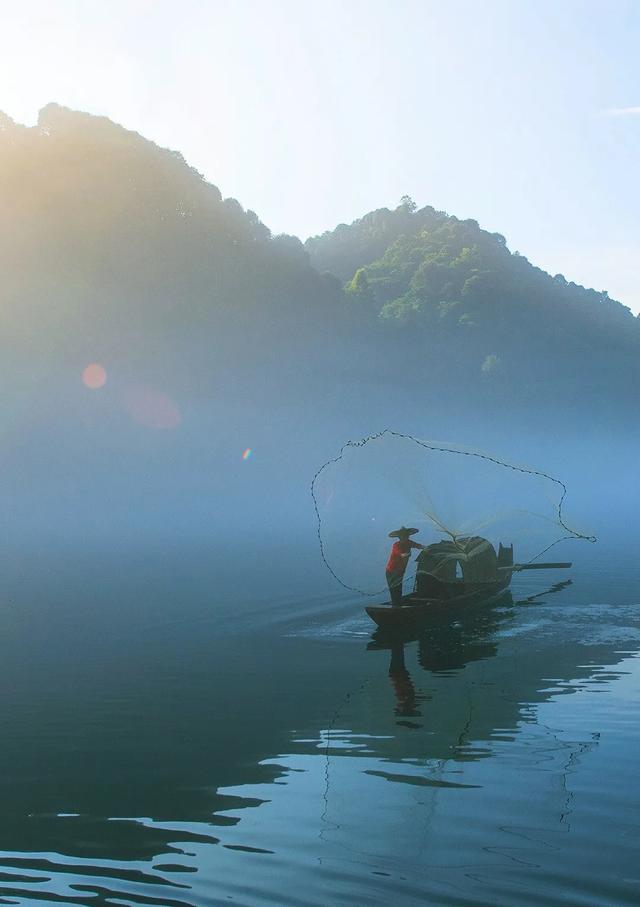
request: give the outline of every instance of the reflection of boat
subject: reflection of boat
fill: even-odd
[[[415,685],[405,662],[405,649],[413,643],[417,643],[417,662],[422,669],[430,674],[432,682],[439,676],[450,677],[474,663],[495,658],[498,654],[499,639],[497,633],[503,625],[511,623],[515,617],[517,607],[524,607],[561,591],[572,583],[570,579],[556,584],[534,595],[515,601],[508,590],[504,593],[494,607],[471,608],[460,613],[460,620],[431,626],[387,627],[377,627],[367,645],[367,651],[386,651],[390,653],[389,675],[395,698],[395,725],[416,729],[423,726],[413,720],[424,718],[434,705],[433,686],[423,689]],[[448,706],[446,710],[448,719],[452,711]]]
[[[508,591],[501,599],[501,609],[492,608],[470,609],[456,625],[445,625],[415,629],[386,629],[378,626],[367,646],[367,650],[386,650],[390,652],[389,676],[395,695],[395,715],[402,719],[395,723],[415,728],[421,726],[405,721],[409,718],[422,716],[421,706],[432,697],[429,693],[417,691],[405,663],[405,645],[417,641],[417,661],[423,669],[433,674],[455,672],[471,662],[491,658],[497,654],[497,641],[491,637],[501,623],[512,618],[513,599]]]
[[[513,546],[499,545],[498,553],[489,541],[478,536],[436,543],[423,549],[417,557],[417,569],[414,590],[403,598],[401,606],[382,605],[365,607],[366,612],[378,626],[386,628],[405,628],[451,621],[468,608],[494,601],[505,593],[510,583],[513,572],[529,569],[567,568],[571,563],[545,563],[513,564]]]

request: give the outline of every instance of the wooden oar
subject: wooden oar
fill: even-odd
[[[572,566],[572,562],[534,562],[526,564],[515,564],[508,566],[501,566],[497,568],[500,571],[519,571],[526,570],[549,569],[566,569]]]

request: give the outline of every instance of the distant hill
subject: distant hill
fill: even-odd
[[[256,214],[223,195],[176,154],[106,120],[50,104],[41,113],[37,127],[26,129],[0,114],[0,264],[3,276],[3,319],[33,339],[45,330],[62,343],[73,339],[74,331],[98,334],[106,347],[138,331],[192,340],[194,332],[244,337],[256,353],[268,340],[281,346],[284,328],[289,347],[308,343],[317,351],[318,336],[326,335],[323,345],[387,337],[388,352],[404,342],[445,345],[485,357],[473,366],[490,370],[495,357],[517,353],[518,361],[536,351],[582,355],[591,351],[637,355],[640,338],[640,321],[607,295],[547,274],[508,249],[504,237],[483,231],[474,220],[463,221],[428,207],[418,209],[408,197],[394,210],[381,209],[302,244],[295,236],[273,236]]]
[[[282,334],[282,321],[294,335],[317,331],[328,303],[340,293],[336,282],[323,279],[311,265],[303,244],[293,236],[272,236],[253,211],[245,211],[235,199],[225,199],[175,152],[164,149],[106,120],[50,104],[41,112],[37,127],[25,128],[0,115],[0,260],[4,300],[0,319],[6,333],[55,357],[56,350],[75,355],[121,356],[127,349],[144,359],[145,349],[191,347],[186,360],[195,367],[199,345],[224,357],[233,357],[240,344],[251,357],[261,356],[270,335],[275,342]]]
[[[482,230],[474,219],[463,221],[427,206],[419,210],[407,197],[395,210],[379,209],[354,222],[308,240],[306,246],[316,269],[335,273],[344,281],[347,298],[368,314],[372,314],[389,323],[433,331],[446,327],[497,332],[506,340],[527,329],[529,341],[548,328],[553,336],[562,331],[564,342],[578,346],[616,342],[623,348],[639,349],[640,323],[625,306],[609,298],[607,292],[588,289],[566,280],[562,274],[553,277],[531,264],[522,254],[509,252],[504,236]]]

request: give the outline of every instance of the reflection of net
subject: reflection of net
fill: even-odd
[[[358,441],[348,441],[335,457],[325,463],[312,479],[311,492],[316,512],[321,555],[329,571],[342,586],[365,595],[377,595],[384,590],[366,591],[379,586],[391,542],[387,534],[403,525],[421,529],[412,539],[428,546],[446,539],[458,547],[471,537],[486,539],[498,550],[499,543],[514,544],[517,563],[533,561],[563,539],[596,540],[569,527],[564,520],[563,505],[567,490],[562,481],[538,470],[512,464],[478,451],[419,439],[388,429]],[[414,572],[407,570],[404,589],[408,589]]]

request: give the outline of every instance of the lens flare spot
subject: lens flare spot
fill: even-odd
[[[250,459],[252,455],[252,449],[250,448],[246,448],[243,453],[241,458],[245,461],[246,461]]]
[[[167,395],[152,388],[138,386],[127,390],[124,399],[125,408],[131,417],[137,422],[149,428],[162,429],[175,429],[180,424],[182,417],[177,404]]]
[[[97,363],[91,363],[82,371],[82,380],[85,386],[90,389],[100,389],[105,385],[107,376],[106,371],[103,366]]]

